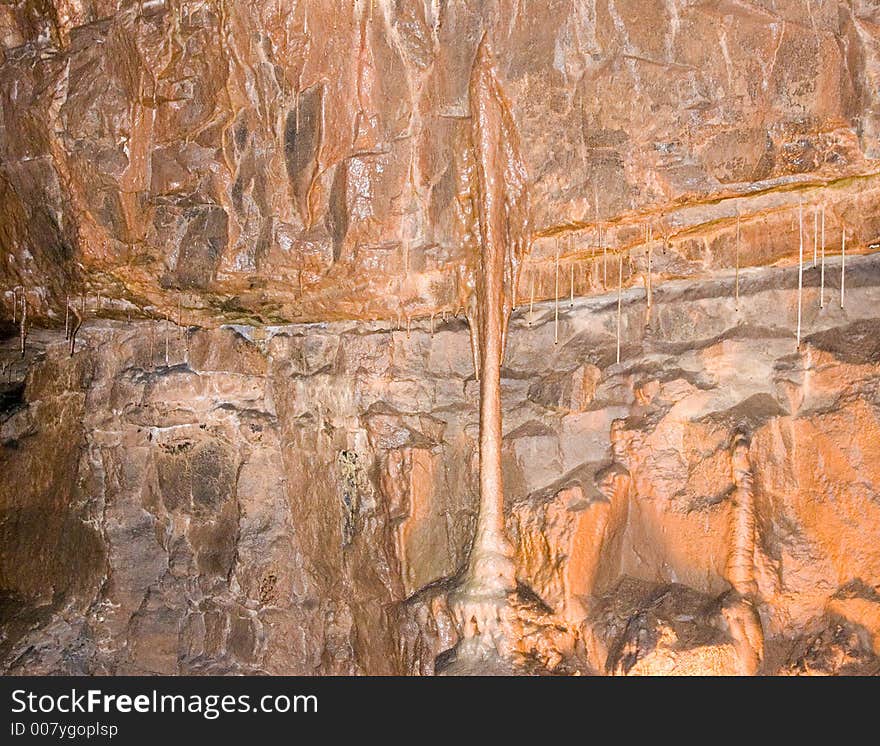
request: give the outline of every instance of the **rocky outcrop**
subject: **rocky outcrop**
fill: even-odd
[[[535,3],[481,2],[319,2],[287,6],[274,0],[52,0],[17,0],[0,5],[0,299],[9,316],[12,287],[22,284],[38,324],[61,326],[66,295],[84,296],[107,317],[175,318],[179,302],[189,322],[202,324],[420,318],[457,310],[462,302],[461,271],[476,246],[478,229],[468,83],[478,44],[485,35],[494,49],[499,79],[510,100],[532,203],[534,251],[524,266],[518,298],[555,296],[555,255],[561,254],[563,288],[581,296],[614,287],[618,262],[603,251],[632,250],[623,263],[624,285],[643,285],[651,250],[655,280],[696,277],[793,260],[797,255],[797,208],[804,201],[811,250],[814,208],[826,206],[826,241],[836,254],[845,223],[853,254],[869,250],[878,239],[878,12],[870,3],[687,3],[680,0]]]
[[[0,561],[3,671],[22,673],[456,673],[450,654],[460,638],[446,599],[466,564],[477,515],[477,392],[467,327],[452,315],[400,329],[366,322],[207,329],[170,323],[97,319],[89,312],[72,356],[60,332],[32,327],[23,358],[15,329],[6,325],[1,346]],[[643,290],[623,291],[621,363],[615,363],[616,294],[562,305],[556,346],[552,303],[514,312],[503,369],[505,522],[514,547],[518,588],[510,619],[517,643],[511,659],[518,672],[748,673],[749,628],[740,596],[756,609],[765,640],[759,673],[863,673],[877,670],[879,564],[876,551],[880,410],[877,302],[880,298],[880,264],[874,256],[848,260],[846,304],[818,308],[818,289],[806,273],[802,345],[795,345],[797,273],[782,267],[743,274],[738,312],[727,281],[656,286],[648,325]],[[754,588],[731,597],[731,550],[734,540],[745,443],[752,480]],[[591,381],[575,402],[560,381]]]

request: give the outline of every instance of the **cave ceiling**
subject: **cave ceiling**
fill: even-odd
[[[756,267],[797,262],[801,224],[808,253],[820,243],[822,214],[828,251],[839,252],[843,229],[852,254],[872,252],[880,240],[878,201],[880,8],[869,3],[569,1],[364,2],[25,0],[0,4],[0,280],[6,314],[12,309],[12,288],[22,286],[35,321],[62,325],[67,296],[101,317],[165,317],[203,325],[368,319],[397,323],[460,311],[472,290],[471,265],[479,241],[467,82],[479,42],[486,37],[517,129],[530,199],[531,249],[520,276],[517,301],[602,293],[617,281],[615,253],[624,252],[622,284],[642,284],[650,260],[655,286],[671,279],[726,277]]]

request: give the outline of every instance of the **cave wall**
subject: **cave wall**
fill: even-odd
[[[450,316],[407,326],[359,322],[209,329],[91,318],[81,330],[73,357],[59,332],[33,329],[23,359],[15,337],[3,341],[0,374],[7,395],[0,421],[0,581],[4,602],[0,660],[6,673],[432,673],[436,656],[455,643],[456,631],[436,595],[464,566],[475,522],[477,398],[468,328],[462,319]],[[880,318],[880,259],[860,256],[847,263],[847,306],[839,307],[839,264],[828,264],[826,308],[818,309],[818,268],[805,272],[803,344],[795,342],[797,271],[782,267],[743,274],[739,310],[730,291],[732,281],[668,283],[656,292],[649,312],[642,289],[622,294],[622,360],[615,363],[617,295],[559,301],[559,344],[554,344],[554,304],[521,307],[514,315],[503,372],[505,509],[520,583],[558,617],[585,629],[620,580],[684,586],[710,596],[729,588],[725,572],[731,521],[730,439],[736,431],[747,434],[754,473],[758,534],[755,561],[764,634],[782,651],[771,663],[779,669],[796,664],[796,641],[828,615],[856,626],[869,648],[880,646],[877,528],[880,523]]]
[[[467,81],[477,45],[485,33],[494,51],[498,76],[511,102],[532,198],[534,284],[539,300],[552,297],[554,239],[563,239],[563,255],[583,259],[596,250],[601,222],[606,247],[637,245],[648,221],[668,249],[653,270],[669,277],[700,276],[734,266],[735,216],[743,218],[741,266],[760,266],[797,255],[795,212],[800,201],[828,203],[829,245],[849,226],[852,251],[860,251],[878,239],[876,159],[878,155],[878,9],[870,2],[689,3],[672,0],[433,2],[315,2],[167,0],[17,0],[0,4],[0,285],[8,312],[13,286],[25,286],[35,320],[60,325],[66,295],[103,295],[107,314],[161,317],[180,303],[202,324],[422,317],[459,308],[467,294],[466,266],[476,241]],[[577,280],[583,294],[604,288],[596,274]]]

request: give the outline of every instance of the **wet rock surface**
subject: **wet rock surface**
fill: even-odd
[[[847,270],[847,301],[820,308],[813,274],[805,274],[803,344],[795,345],[796,270],[780,268],[746,272],[738,311],[727,279],[656,287],[650,315],[640,288],[623,293],[621,363],[615,363],[616,295],[560,304],[559,343],[554,345],[554,304],[514,312],[503,369],[505,521],[515,552],[517,591],[504,623],[515,632],[511,659],[464,671],[454,652],[460,638],[446,598],[466,566],[477,510],[477,391],[467,327],[455,316],[406,326],[360,322],[206,328],[87,317],[72,355],[58,331],[32,328],[24,357],[10,332],[0,344],[3,404],[0,416],[0,662],[7,673],[202,673],[341,674],[517,672],[570,674],[719,673],[877,673],[880,632],[880,560],[876,541],[880,515],[880,361],[876,355],[880,268],[876,257],[854,257]],[[754,596],[739,596],[728,578],[735,487],[730,443],[736,433],[746,433],[755,516]],[[756,618],[765,641],[758,661],[751,633]]]
[[[602,250],[632,249],[623,266],[623,284],[642,285],[650,247],[657,279],[710,276],[732,269],[792,261],[797,255],[796,208],[804,201],[812,250],[814,208],[826,205],[826,239],[836,254],[845,223],[853,254],[871,250],[878,240],[878,13],[870,3],[562,2],[322,2],[135,0],[17,0],[0,5],[0,210],[4,253],[0,274],[4,315],[11,315],[13,286],[24,287],[35,322],[60,326],[67,295],[88,297],[88,306],[111,318],[176,316],[178,304],[192,324],[417,318],[458,310],[464,299],[461,273],[479,240],[468,82],[479,42],[485,37],[493,47],[499,84],[511,102],[511,126],[518,132],[536,243],[518,285],[519,298],[554,296],[556,248],[563,259],[563,293],[574,283],[577,296],[600,292],[617,284],[616,265]]]

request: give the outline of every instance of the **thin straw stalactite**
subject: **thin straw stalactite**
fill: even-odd
[[[735,310],[739,312],[739,276],[740,254],[741,232],[741,219],[738,212],[737,217],[735,245]]]
[[[820,287],[819,304],[820,308],[824,308],[824,294],[825,272],[825,251],[826,247],[825,236],[825,206],[823,202],[821,210],[821,259],[820,282]]]
[[[554,320],[554,344],[558,344],[558,331],[559,309],[559,243],[557,238],[556,242],[555,263],[555,297]]]
[[[845,274],[846,240],[846,227],[844,223],[842,230],[841,243],[841,271],[840,294],[840,307],[844,309],[845,291]]]
[[[650,311],[652,307],[652,249],[653,233],[652,226],[649,224],[646,229],[647,233],[646,237],[647,241],[647,267],[646,290],[646,299],[647,307]]]
[[[534,267],[530,267],[530,297],[529,314],[528,325],[531,326],[533,322],[533,311],[535,295],[535,272]]]
[[[803,260],[804,242],[803,219],[803,204],[799,205],[799,254],[798,277],[797,319],[797,346],[800,348],[802,312],[802,298],[803,276]]]
[[[21,355],[24,356],[26,348],[27,322],[27,318],[28,308],[26,295],[23,290],[22,295],[22,309],[20,329],[20,339]]]
[[[620,363],[620,353],[621,345],[620,341],[621,335],[621,320],[622,298],[622,279],[623,253],[619,251],[618,272],[618,288],[617,309],[616,362]]]
[[[83,316],[77,312],[75,305],[71,305],[70,308],[74,317],[74,322],[71,328],[69,338],[69,353],[72,358],[75,352],[76,335],[83,322]]]

